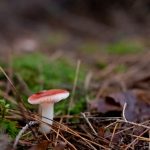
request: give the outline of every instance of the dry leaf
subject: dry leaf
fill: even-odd
[[[53,148],[53,150],[64,150],[65,149],[66,143],[62,141],[58,141],[56,147]]]
[[[41,142],[40,143],[30,148],[29,150],[47,150],[49,143],[50,142],[45,140]]]
[[[98,99],[100,100],[96,100],[89,102],[89,107],[90,111],[94,111],[94,110],[98,112],[105,113],[111,111],[121,111],[121,106],[116,103],[115,105],[114,105],[110,103],[106,103],[108,102],[104,99]]]
[[[150,116],[150,94],[147,92],[143,92],[139,90],[133,91],[134,90],[130,91],[117,93],[114,93],[107,96],[103,99],[96,100],[91,102],[89,107],[91,111],[92,110],[94,109],[98,112],[105,113],[111,111],[122,111],[122,109],[125,103],[127,103],[127,106],[125,110],[125,115],[127,120],[132,121],[140,121],[138,120],[142,121],[149,118]]]

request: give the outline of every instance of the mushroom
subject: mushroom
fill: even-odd
[[[52,125],[54,112],[54,103],[58,102],[68,97],[69,96],[69,92],[65,90],[59,89],[52,89],[50,90],[46,90],[36,93],[32,95],[28,98],[28,102],[31,104],[40,104],[40,110],[39,108],[42,117],[42,121],[45,122],[40,124],[40,129],[39,127],[40,132],[47,134],[51,131],[49,130],[51,130],[49,125],[46,125],[49,124]],[[45,124],[46,122],[47,124]]]

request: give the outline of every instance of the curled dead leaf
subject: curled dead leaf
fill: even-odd
[[[115,112],[116,111],[122,111],[122,109],[125,103],[127,103],[127,106],[125,110],[125,115],[127,120],[132,121],[140,121],[138,120],[142,121],[149,118],[150,116],[150,95],[148,92],[144,92],[139,90],[131,90],[133,91],[129,91],[117,93],[113,93],[109,95],[102,99],[102,98],[93,101],[89,103],[89,109],[92,110],[96,110],[97,112],[106,113],[111,111]]]

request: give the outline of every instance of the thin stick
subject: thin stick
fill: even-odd
[[[22,99],[19,94],[17,90],[12,82],[6,73],[0,65],[0,70],[5,76],[9,82],[10,84],[13,88],[15,93],[18,98],[17,97],[17,101],[20,107],[20,110],[26,110],[26,109],[22,100]],[[24,113],[23,114],[24,116]]]
[[[125,111],[127,104],[125,101],[123,108],[122,115],[124,121],[127,122],[127,120],[125,116]]]
[[[76,70],[74,82],[72,90],[71,94],[72,92],[72,95],[70,99],[70,102],[68,108],[68,116],[70,113],[70,111],[73,105],[74,97],[77,84],[79,73],[80,66],[81,62],[82,61],[78,60]]]
[[[66,143],[68,143],[68,145],[70,145],[73,148],[73,150],[77,150],[74,145],[72,144],[66,139],[62,135],[60,135],[60,133],[58,134],[60,138],[62,138]],[[40,119],[37,118],[31,118],[39,122],[39,123],[44,123],[50,126],[51,127],[53,126],[40,120]],[[60,126],[60,125],[63,125],[65,127],[66,126],[55,121]],[[51,130],[54,131],[57,134],[57,131],[54,130],[52,127]],[[62,130],[61,128],[60,129]],[[54,120],[53,121],[54,122]],[[54,126],[54,125],[53,125]],[[56,126],[55,126],[56,127]],[[58,128],[58,127],[57,127]],[[45,135],[45,134],[44,135]]]
[[[105,149],[106,150],[111,150],[108,148],[104,147],[104,146],[97,143],[93,141],[87,139],[81,136],[76,132],[70,128],[66,126],[67,130],[68,128],[67,132],[76,136],[80,138],[84,141],[90,146],[91,146],[91,143]],[[65,127],[63,124],[62,125]]]
[[[30,127],[33,125],[37,124],[37,121],[31,121],[23,127],[20,131],[16,137],[15,141],[13,145],[13,147],[15,150],[17,145],[19,141],[19,140],[24,132]]]
[[[29,116],[30,114],[30,113],[26,108],[21,97],[16,88],[9,77],[8,76],[2,67],[0,65],[0,70],[4,75],[9,82],[11,86],[12,86],[17,97],[17,102],[19,107],[18,107],[22,115],[27,122],[28,120],[26,116],[26,112]],[[35,133],[32,131],[32,130],[31,128],[32,133],[36,139]],[[29,127],[30,129],[30,126]]]
[[[81,114],[85,120],[88,124],[91,129],[96,136],[97,134],[97,133],[91,124],[88,118],[86,117],[85,113],[81,113]]]
[[[59,125],[58,129],[55,141],[55,144],[54,144],[56,147],[58,139],[60,130],[60,126]],[[61,118],[59,123],[61,124],[63,120],[63,117]]]
[[[17,94],[17,90],[8,76],[2,67],[0,65],[0,70],[5,76],[11,85],[14,89]]]
[[[60,125],[63,127],[61,128],[60,129],[73,135],[75,135],[75,136],[80,138],[84,141],[90,146],[92,147],[91,143],[95,145],[105,149],[106,150],[110,150],[110,148],[107,148],[102,145],[99,144],[93,141],[87,139],[81,136],[80,137],[80,133],[79,135],[78,133],[67,126],[63,125],[65,124],[60,124],[60,123],[53,120],[54,123],[55,121],[56,125]],[[46,124],[50,126],[52,126],[48,124],[44,122],[43,122],[40,120],[36,118],[32,117],[31,118],[40,122],[41,124],[41,122]],[[58,128],[58,126],[54,126],[57,128]],[[50,129],[55,130],[53,128]],[[60,134],[59,135],[60,137]]]
[[[125,149],[126,150],[139,139],[139,136],[141,136],[149,130],[147,129],[143,132],[135,139],[129,144],[127,146]]]
[[[139,140],[147,142],[150,142],[150,138],[148,138],[144,137],[131,134],[128,135],[135,137],[135,138],[139,138],[137,139]]]
[[[109,145],[110,146],[111,146],[113,139],[113,138],[115,134],[115,132],[117,128],[119,123],[116,123],[116,124],[113,131]]]
[[[13,99],[14,98],[10,96],[6,93],[1,90],[0,91],[0,95],[6,99],[8,101],[14,104],[15,105],[17,105],[17,102]]]
[[[131,127],[129,127],[115,133],[115,134],[119,134],[126,131],[131,129],[135,127],[133,126]],[[148,120],[142,123],[139,123],[142,125],[148,123],[150,120]],[[111,136],[106,136],[106,138],[110,137]],[[115,124],[117,122],[116,120]],[[109,126],[109,125],[108,124],[108,126]],[[106,128],[106,127],[105,126],[105,128]]]
[[[57,134],[66,142],[64,143],[68,143],[68,145],[69,145],[75,150],[77,150],[73,144],[72,144],[62,136],[63,135]],[[52,132],[53,130],[56,134],[56,132],[52,127]]]
[[[117,121],[119,122],[126,123],[137,126],[145,128],[150,130],[150,126],[148,126],[141,124],[136,123],[128,121],[124,122],[126,121],[122,120],[118,119]]]
[[[112,126],[118,122],[116,121],[112,123],[111,123],[105,127],[103,128],[105,129],[110,128],[108,127]]]
[[[8,75],[11,80],[13,75],[12,72],[13,74],[12,65],[12,58],[13,54],[12,53],[12,49],[10,49],[8,56],[7,60],[8,58]],[[10,84],[7,80],[6,87],[6,91],[4,92],[8,94],[10,91],[11,89]]]

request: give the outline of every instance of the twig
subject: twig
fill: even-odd
[[[68,145],[70,145],[73,148],[73,150],[77,150],[74,145],[72,144],[66,139],[62,135],[60,135],[60,133],[58,134],[60,138],[62,138],[65,142],[68,143]],[[44,123],[47,124],[47,125],[52,126],[52,125],[48,124],[48,123],[46,123],[40,120],[40,119],[38,119],[38,116],[36,116],[36,118],[31,118],[39,122],[39,123]],[[60,125],[63,125],[63,127],[66,127],[66,126],[53,120],[53,122],[57,123],[59,125],[59,127],[56,128],[59,128],[60,127]],[[57,134],[57,131],[54,130],[52,127],[51,130]],[[60,128],[62,130],[62,128]],[[48,118],[47,118],[48,119]],[[54,125],[53,126],[54,126]],[[56,126],[55,127],[56,127]],[[66,131],[66,130],[65,130]]]
[[[55,141],[55,144],[54,144],[56,147],[58,139],[60,130],[60,126],[59,125],[58,129]],[[61,124],[63,120],[63,116],[60,120],[60,124]]]
[[[68,142],[68,146],[69,145],[75,150],[77,150],[73,144],[71,143],[61,135],[59,134],[58,134],[67,144]],[[54,131],[56,134],[56,132],[53,128],[52,131]]]
[[[128,135],[135,137],[135,138],[139,138],[137,139],[139,140],[147,142],[150,142],[150,138],[148,138],[144,137],[131,134]]]
[[[13,99],[14,98],[10,96],[6,93],[1,90],[0,91],[0,95],[10,102],[16,105],[17,105],[17,102]]]
[[[79,135],[78,133],[66,126],[64,126],[62,123],[62,125],[67,128],[67,132],[76,136],[80,138],[84,141],[89,145],[91,146],[91,144],[93,144],[105,149],[106,150],[111,150],[108,148],[104,147],[104,146],[97,143],[93,141],[87,139]]]
[[[86,116],[85,113],[81,113],[81,114],[88,124],[91,129],[96,136],[97,134],[97,133],[91,124],[89,120]]]
[[[84,141],[80,140],[78,140],[78,143],[80,143],[88,147],[87,149],[91,149],[92,147],[93,150],[97,150],[97,148],[96,148],[92,145],[87,145]]]
[[[15,149],[17,145],[19,140],[24,132],[30,127],[33,125],[37,124],[37,121],[31,121],[27,124],[25,124],[27,125],[23,127],[20,131],[16,137],[15,141],[13,145],[14,150]]]
[[[122,115],[124,121],[127,122],[127,120],[125,116],[125,111],[127,104],[125,101],[123,108]]]
[[[91,134],[89,131],[89,130],[86,129],[84,125],[80,125],[80,128],[86,133],[81,132],[83,133],[78,132],[78,134],[79,134],[86,137],[90,138],[92,141],[95,137],[92,135]]]
[[[109,145],[110,146],[111,146],[113,139],[113,138],[115,134],[115,132],[118,126],[118,123],[116,123],[116,124],[113,131]]]
[[[76,88],[78,79],[80,66],[81,62],[82,61],[78,60],[76,70],[74,82],[72,92],[71,91],[72,95],[73,96],[71,96],[68,108],[68,116],[70,113],[70,111],[72,107],[75,93]]]
[[[13,75],[12,68],[12,59],[13,55],[12,50],[10,47],[9,51],[7,59],[8,59],[8,75],[11,80],[12,80]],[[8,94],[10,92],[11,88],[9,81],[7,81],[6,86],[5,94],[6,92]]]
[[[126,121],[118,119],[117,121],[119,122],[131,124],[137,126],[145,128],[150,130],[150,126],[148,126],[141,124],[135,123],[130,121]]]
[[[22,120],[22,117],[19,115],[12,114],[12,116],[5,116],[6,119],[16,120],[14,121]]]
[[[0,70],[4,75],[9,82],[12,87],[13,87],[15,93],[18,98],[17,99],[18,105],[19,103],[20,109],[21,111],[26,110],[25,106],[22,99],[19,94],[16,88],[6,73],[2,67],[0,65]],[[24,116],[24,113],[23,114]]]
[[[127,146],[125,149],[125,150],[129,150],[127,149],[138,140],[140,136],[141,136],[149,130],[147,129],[143,132],[135,139],[129,144]]]
[[[92,147],[92,143],[93,144],[100,147],[105,149],[106,150],[110,150],[110,148],[106,148],[105,146],[101,145],[100,144],[93,141],[87,139],[81,136],[80,137],[80,133],[79,135],[78,133],[67,126],[63,125],[65,124],[61,124],[58,122],[53,120],[53,122],[56,123],[54,124],[58,126],[56,126],[52,125],[57,128],[61,125],[63,127],[61,128],[60,129],[73,135],[77,137],[78,137],[84,141],[90,146]],[[43,124],[44,122],[43,123],[42,121],[37,118],[31,117],[31,118],[40,122],[41,123],[42,122]],[[57,133],[52,127],[51,130],[52,130]],[[50,124],[45,123],[46,124],[48,125]],[[61,137],[60,133],[59,136]]]
[[[135,127],[133,126],[131,127],[129,127],[115,133],[115,134],[119,134],[126,131],[131,129]],[[148,120],[142,123],[140,124],[142,125],[148,123],[149,123],[150,120]],[[106,136],[106,138],[109,138],[111,136]],[[112,125],[118,121],[115,122],[111,124],[110,125]],[[105,127],[105,128],[110,126],[108,125],[108,126]]]
[[[30,113],[26,108],[24,103],[19,93],[13,83],[4,70],[0,65],[0,70],[4,75],[9,82],[13,89],[14,93],[15,93],[17,98],[16,99],[17,102],[19,107],[18,107],[22,115],[27,122],[28,120],[28,118],[26,116],[27,114],[30,115]],[[31,129],[33,136],[36,138],[35,134],[32,130],[33,129]],[[30,126],[29,127],[30,129]]]
[[[118,122],[116,121],[112,123],[111,123],[105,127],[104,128],[106,129],[110,127],[111,126],[112,126]]]

